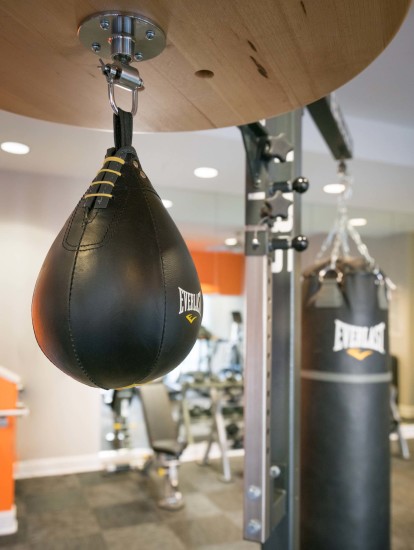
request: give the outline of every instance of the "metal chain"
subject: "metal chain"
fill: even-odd
[[[359,252],[367,261],[370,267],[375,267],[376,263],[373,257],[369,253],[367,246],[363,242],[357,230],[348,221],[347,228],[348,232],[355,244]]]
[[[337,216],[334,226],[324,241],[316,257],[317,261],[322,259],[332,245],[331,253],[329,257],[330,263],[330,269],[336,270],[336,265],[341,253],[344,257],[350,255],[349,236],[355,244],[359,253],[366,259],[370,267],[373,267],[377,264],[370,254],[367,247],[363,242],[357,230],[349,223],[346,202],[350,197],[352,193],[352,180],[344,172],[342,179],[345,185],[345,189],[338,198],[337,209]]]

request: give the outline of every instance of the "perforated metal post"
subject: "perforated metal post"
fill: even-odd
[[[246,337],[245,380],[245,441],[244,498],[244,538],[261,543],[264,550],[297,550],[299,546],[298,534],[299,488],[299,413],[300,361],[299,282],[300,270],[298,254],[291,247],[299,248],[307,240],[302,237],[295,239],[300,229],[300,196],[292,191],[294,181],[300,176],[301,144],[301,112],[297,111],[267,121],[241,127],[247,159],[246,194]]]

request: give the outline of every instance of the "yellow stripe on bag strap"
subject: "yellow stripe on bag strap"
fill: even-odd
[[[104,168],[100,170],[99,170],[97,174],[100,174],[102,172],[107,172],[115,174],[118,176],[121,176],[121,172],[110,169],[106,169]]]
[[[103,164],[107,163],[112,161],[120,163],[122,165],[124,165],[126,161],[121,158],[112,156],[104,159],[104,163]]]
[[[94,185],[103,184],[111,185],[113,188],[115,185],[115,184],[109,181],[99,180],[101,181],[96,181],[91,183],[90,186]]]
[[[84,200],[85,199],[92,197],[104,197],[113,198],[113,195],[105,193],[90,193],[92,194],[87,194],[84,196]]]

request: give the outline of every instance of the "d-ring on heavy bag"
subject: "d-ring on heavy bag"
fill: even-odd
[[[305,272],[303,288],[301,474],[301,549],[306,550],[390,550],[390,477],[389,440],[390,416],[388,356],[387,301],[382,273],[372,271],[365,259],[351,260],[338,260],[335,271],[326,268],[326,262],[314,265]]]
[[[182,237],[141,167],[136,152],[132,146],[132,116],[119,109],[119,114],[114,116],[115,148],[108,150],[103,166],[54,242],[45,260],[37,281],[32,304],[32,316],[35,335],[43,353],[61,370],[84,384],[105,388],[116,388],[147,382],[165,374],[182,362],[193,346],[201,324],[202,298],[198,277],[191,257]]]

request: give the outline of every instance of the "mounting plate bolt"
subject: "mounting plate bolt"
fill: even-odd
[[[255,500],[259,499],[262,493],[261,489],[258,486],[252,485],[248,488],[247,492],[247,496],[249,500]]]
[[[272,465],[270,468],[269,473],[271,478],[275,479],[279,477],[281,475],[281,471],[280,467],[276,465]]]
[[[101,49],[101,45],[99,43],[95,42],[93,43],[92,43],[91,47],[92,51],[96,52],[95,53],[100,51]]]
[[[141,52],[136,52],[134,56],[135,60],[140,61],[142,60],[144,56],[143,55]]]
[[[246,530],[249,535],[255,535],[259,533],[262,527],[261,522],[256,519],[250,519],[248,523],[246,529]]]
[[[147,30],[146,33],[146,37],[148,40],[152,40],[155,36],[155,34],[154,30]]]
[[[102,19],[100,22],[100,28],[104,30],[108,30],[110,26],[110,23],[108,19]]]

